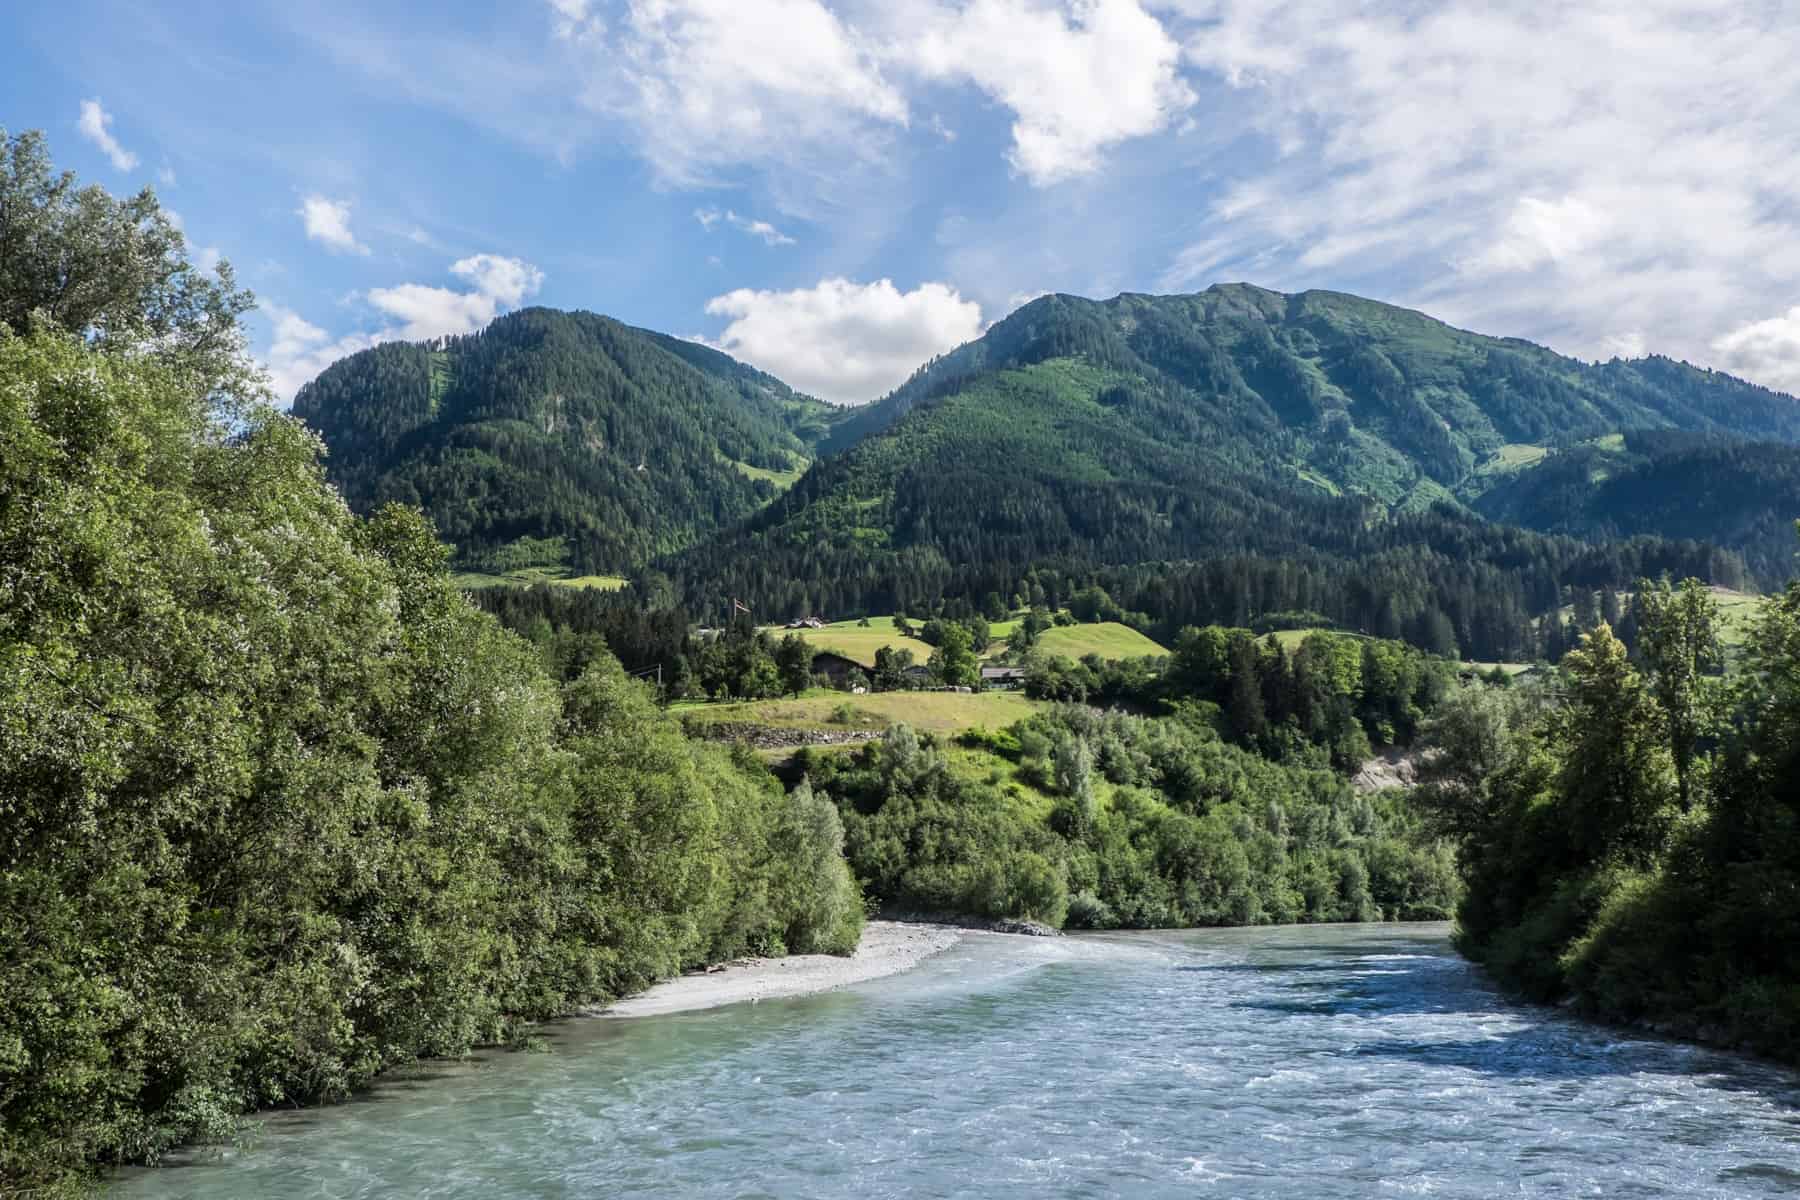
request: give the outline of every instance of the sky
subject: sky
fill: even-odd
[[[869,401],[1039,293],[1195,292],[1219,281],[1346,291],[1421,309],[1467,329],[1531,339],[1588,360],[1660,352],[1800,393],[1800,6],[1780,0],[1338,0],[532,0],[363,3],[334,0],[9,0],[0,50],[0,126],[46,131],[57,163],[120,194],[149,185],[180,219],[197,264],[227,260],[259,299],[252,340],[282,402],[332,360],[381,341],[467,332],[527,303],[588,310],[712,344],[834,403]]]

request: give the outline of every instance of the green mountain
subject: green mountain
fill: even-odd
[[[562,558],[579,571],[624,572],[756,511],[808,465],[836,410],[714,350],[591,314],[532,308],[501,317],[478,334],[423,343],[387,343],[336,363],[298,393],[293,410],[327,442],[329,475],[359,512],[393,500],[424,508],[467,565],[508,568]]]
[[[1800,515],[1800,447],[1776,442],[1757,442],[1716,434],[1640,431],[1584,443],[1546,455],[1540,462],[1501,481],[1481,495],[1475,506],[1492,520],[1590,539],[1611,539],[1647,535],[1706,540],[1740,553],[1754,576],[1771,585],[1793,577],[1796,568],[1794,522]]]
[[[842,420],[821,450],[843,450],[984,375],[1074,353],[1122,375],[1121,385],[1183,394],[1232,435],[1276,451],[1297,478],[1328,491],[1355,491],[1402,507],[1482,494],[1496,479],[1547,450],[1626,431],[1668,429],[1800,442],[1800,406],[1790,396],[1660,357],[1590,366],[1525,341],[1471,334],[1411,310],[1330,291],[1289,295],[1234,283],[1189,296],[1122,295],[1104,303],[1066,296],[1045,296],[1018,311],[981,338],[931,363],[887,398]]]
[[[1662,359],[1587,365],[1524,342],[1466,333],[1414,312],[1330,292],[1288,296],[1240,284],[1188,296],[1041,297],[977,340],[934,362],[882,402],[844,416],[821,447],[841,449],[752,519],[665,563],[691,605],[712,609],[720,592],[753,598],[768,615],[815,609],[835,614],[927,606],[946,596],[1014,595],[1031,567],[1056,562],[1073,571],[1112,568],[1114,586],[1148,595],[1144,609],[1238,619],[1289,607],[1332,613],[1363,628],[1451,618],[1461,644],[1520,649],[1530,614],[1554,605],[1562,589],[1676,563],[1730,574],[1735,566],[1677,544],[1615,547],[1602,563],[1591,548],[1493,526],[1475,509],[1482,497],[1558,450],[1628,431],[1676,430],[1789,443],[1800,439],[1800,403],[1766,389]],[[1149,580],[1140,564],[1218,562],[1231,558],[1288,562],[1285,578],[1253,584],[1263,568],[1246,566],[1231,579]],[[1171,591],[1222,589],[1216,601],[1171,599]],[[1483,622],[1452,611],[1506,605]]]

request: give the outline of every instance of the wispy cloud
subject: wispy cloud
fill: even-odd
[[[1800,142],[1800,60],[1791,51],[1800,28],[1788,6],[1705,0],[1609,0],[1549,8],[1529,0],[1454,0],[1426,7],[1381,0],[1348,11],[1331,0],[1170,0],[1185,11],[1186,55],[1264,141],[1258,165],[1217,164],[1231,182],[1207,213],[1206,234],[1177,257],[1161,281],[1164,287],[1192,287],[1257,269],[1274,285],[1373,286],[1459,323],[1547,340],[1565,351],[1599,358],[1624,345],[1730,364],[1774,384],[1800,377],[1800,349],[1764,323],[1792,304],[1800,266]]]
[[[355,237],[350,227],[350,204],[346,201],[335,201],[317,193],[306,196],[296,214],[301,217],[307,237],[324,245],[333,252],[367,256],[371,250]]]
[[[593,11],[591,0],[548,0],[553,16],[553,28],[555,36],[561,40],[579,42],[603,36],[606,27],[603,19]]]
[[[1196,99],[1180,74],[1181,46],[1140,0],[923,0],[898,5],[826,4],[819,0],[658,0],[628,5],[619,28],[592,42],[583,97],[590,107],[632,127],[643,153],[668,183],[704,184],[731,167],[776,165],[826,173],[881,161],[890,135],[912,126],[912,94],[930,86],[971,85],[1015,114],[1009,160],[1033,184],[1046,185],[1097,171],[1108,147],[1167,129]],[[550,0],[555,36],[567,39],[571,9],[587,10],[578,0]],[[935,113],[919,127],[934,137],[953,141],[956,136]]]
[[[694,215],[704,230],[710,233],[722,223],[761,240],[768,246],[788,246],[796,244],[796,240],[767,221],[744,217],[731,210],[702,209],[696,211]]]
[[[1720,364],[1730,370],[1800,396],[1800,305],[1779,316],[1745,323],[1714,340],[1711,347],[1719,357]]]
[[[80,105],[78,128],[83,137],[98,147],[108,158],[115,169],[122,172],[134,169],[139,163],[138,156],[121,145],[112,132],[113,116],[103,108],[100,99],[84,99]]]

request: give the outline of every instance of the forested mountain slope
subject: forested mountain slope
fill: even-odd
[[[1792,521],[1800,512],[1800,447],[1776,442],[1754,442],[1724,435],[1642,431],[1586,443],[1546,456],[1540,463],[1495,485],[1476,502],[1477,509],[1494,520],[1592,539],[1607,539],[1645,534],[1709,540],[1739,552],[1758,579],[1767,585],[1792,577],[1796,560]]]
[[[824,445],[848,445],[745,524],[667,562],[690,604],[710,610],[721,593],[754,597],[766,612],[908,608],[947,595],[1009,594],[1031,565],[1053,562],[1085,569],[1240,558],[1234,579],[1115,579],[1124,591],[1209,592],[1186,617],[1235,620],[1280,607],[1315,607],[1363,628],[1390,611],[1383,633],[1403,632],[1438,609],[1493,609],[1460,621],[1462,646],[1525,641],[1530,614],[1571,584],[1629,583],[1632,571],[1731,571],[1696,548],[1651,542],[1602,550],[1505,531],[1483,520],[1469,505],[1552,450],[1635,430],[1681,429],[1788,442],[1800,436],[1800,404],[1789,397],[1661,359],[1590,366],[1528,344],[1463,333],[1416,313],[1329,292],[1291,296],[1231,284],[1189,297],[1122,296],[1104,303],[1051,295],[1024,307],[976,342],[938,360],[881,403],[846,416]],[[1713,536],[1704,524],[1685,536]]]
[[[776,494],[779,480],[805,465],[834,410],[717,351],[590,314],[534,308],[501,317],[480,333],[421,344],[388,343],[338,362],[300,392],[293,411],[326,439],[330,477],[359,511],[393,500],[422,507],[469,563],[481,563],[520,538],[565,538],[575,568],[617,572],[676,549],[747,514]]]
[[[1128,378],[1128,386],[1178,395],[1218,423],[1222,440],[1248,440],[1318,486],[1366,492],[1392,504],[1427,503],[1452,493],[1475,496],[1531,448],[1559,447],[1630,430],[1665,429],[1731,434],[1757,440],[1800,441],[1800,402],[1722,374],[1655,357],[1595,365],[1569,359],[1531,343],[1464,332],[1420,313],[1340,293],[1313,291],[1289,296],[1242,283],[1182,296],[1122,295],[1104,303],[1061,295],[1039,298],[994,327],[987,335],[929,364],[889,397],[843,420],[823,448],[843,449],[987,373],[1075,354]]]

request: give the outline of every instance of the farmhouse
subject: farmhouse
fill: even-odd
[[[1025,668],[1013,666],[983,666],[981,670],[981,680],[984,687],[1003,690],[1011,690],[1023,686],[1026,675]]]
[[[814,676],[823,675],[830,679],[832,686],[841,689],[847,687],[852,673],[861,673],[865,670],[859,663],[838,653],[830,651],[820,651],[813,656],[811,670]]]

